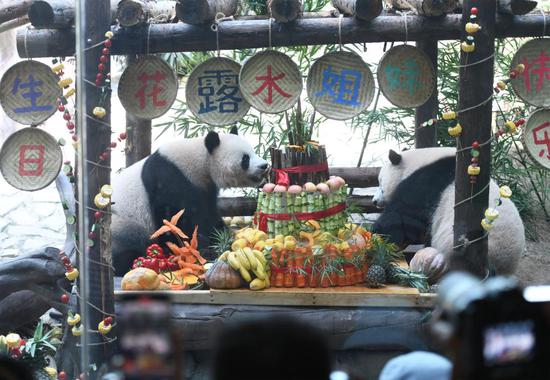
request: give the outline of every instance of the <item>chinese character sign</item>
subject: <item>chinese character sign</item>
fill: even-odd
[[[541,109],[534,112],[527,120],[523,133],[523,138],[525,147],[532,159],[540,165],[550,170],[550,110]]]
[[[154,56],[145,56],[127,67],[121,77],[118,88],[119,97],[122,104],[126,111],[138,117],[145,119],[152,119],[161,116],[169,110],[176,98],[178,87],[178,81],[176,75],[170,66],[165,62],[159,58]]]
[[[303,85],[300,71],[292,59],[282,53],[270,50],[259,53],[250,58],[244,65],[239,75],[240,87],[244,98],[255,108],[260,111],[268,113],[276,113],[284,111],[292,107],[297,101],[302,90]]]
[[[243,96],[239,87],[239,74],[241,67],[238,63],[230,59],[221,57],[216,57],[208,60],[197,66],[190,75],[186,85],[186,102],[191,112],[199,119],[204,122],[212,125],[221,126],[232,124],[240,120],[248,111],[250,106]]]
[[[430,97],[434,91],[436,80],[434,67],[428,56],[422,51],[414,46],[406,45],[399,45],[389,50],[382,58],[379,64],[377,75],[380,88],[387,99],[393,104],[397,106],[406,108],[417,107],[425,103]]]
[[[62,161],[62,152],[56,140],[49,134],[37,128],[32,127],[23,129],[16,132],[9,137],[3,145],[0,151],[0,170],[8,183],[21,190],[32,191],[41,189],[53,182],[60,172]]]
[[[517,95],[523,100],[528,103],[538,107],[544,107],[546,108],[550,106],[550,39],[545,38],[541,39],[536,39],[529,41],[522,46],[515,54],[511,64],[513,68],[519,64],[523,64],[525,68],[523,72],[516,76],[511,82],[513,88]]]
[[[327,117],[338,120],[348,119],[358,114],[368,107],[374,95],[374,81],[372,73],[360,56],[354,53],[338,51],[326,54],[317,60],[311,67],[307,80],[307,91],[310,102],[318,112]]]
[[[4,110],[8,116],[17,122],[24,124],[35,125],[44,121],[52,115],[57,109],[56,101],[61,96],[62,90],[57,83],[58,78],[47,65],[34,61],[24,61],[16,64],[6,71],[0,83],[0,101]]]

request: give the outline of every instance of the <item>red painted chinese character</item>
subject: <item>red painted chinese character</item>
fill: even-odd
[[[20,176],[30,176],[37,177],[42,175],[44,159],[45,149],[45,145],[21,145],[19,152],[19,163],[18,172]]]
[[[141,88],[136,93],[134,97],[140,99],[140,108],[144,109],[146,105],[146,96],[152,98],[153,104],[156,107],[161,107],[167,104],[166,100],[159,100],[157,97],[164,88],[160,87],[159,84],[161,80],[165,79],[165,75],[160,72],[161,71],[157,71],[152,75],[147,75],[145,72],[138,76],[138,78],[142,84]],[[154,84],[150,93],[146,94],[147,82],[149,81],[154,81]]]
[[[534,142],[537,145],[545,145],[547,146],[539,151],[539,157],[543,157],[545,153],[545,150],[548,150],[546,155],[549,160],[550,158],[550,134],[549,136],[550,128],[550,122],[546,122],[533,129],[532,133]],[[544,136],[539,139],[538,136]],[[539,131],[541,134],[539,135]]]
[[[525,65],[525,69],[523,73],[524,84],[526,88],[526,90],[530,92],[532,88],[531,85],[531,74],[535,75],[536,79],[536,92],[541,92],[545,79],[550,79],[550,67],[546,66],[550,61],[550,57],[545,55],[545,51],[541,51],[539,56],[531,63],[525,58],[521,61]]]
[[[257,76],[256,79],[258,81],[264,81],[258,89],[251,94],[255,96],[259,94],[267,87],[268,95],[263,101],[267,104],[272,104],[273,100],[273,89],[275,89],[278,93],[284,97],[291,97],[291,95],[282,90],[277,84],[276,81],[284,78],[286,74],[282,72],[274,77],[272,75],[272,66],[268,64],[267,69],[267,76]]]

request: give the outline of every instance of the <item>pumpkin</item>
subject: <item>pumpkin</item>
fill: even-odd
[[[422,273],[428,277],[428,282],[431,284],[436,283],[442,276],[446,272],[447,268],[445,256],[432,247],[426,247],[416,252],[410,263],[411,270]]]
[[[207,284],[210,288],[219,289],[234,289],[238,288],[242,286],[242,279],[239,273],[232,268],[228,263],[222,260],[217,260],[212,266],[205,274],[205,279]]]

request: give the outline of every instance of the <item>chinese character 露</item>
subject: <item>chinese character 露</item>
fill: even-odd
[[[342,69],[339,74],[333,71],[331,65],[327,65],[329,66],[323,71],[322,90],[316,93],[315,96],[322,96],[327,94],[331,97],[333,102],[351,106],[356,106],[360,105],[358,101],[359,91],[361,82],[362,74],[357,71],[349,69]]]
[[[539,157],[543,157],[546,150],[546,156],[550,161],[550,122],[546,122],[533,129],[532,133],[533,135],[534,143],[537,145],[547,145],[542,149],[541,149],[539,153]],[[539,140],[539,135],[541,137]]]
[[[45,149],[45,145],[21,145],[19,151],[19,161],[18,172],[20,176],[28,176],[37,177],[42,175],[44,159]]]
[[[282,90],[280,86],[275,82],[282,79],[287,75],[285,73],[281,73],[273,77],[272,74],[272,66],[267,64],[267,75],[263,76],[256,76],[256,81],[264,81],[259,88],[251,94],[255,96],[262,92],[266,87],[268,92],[268,96],[263,100],[267,104],[272,104],[273,100],[273,88],[282,96],[288,98],[292,96],[288,93]]]
[[[17,76],[14,82],[12,90],[12,95],[16,95],[21,89],[21,96],[26,99],[30,100],[31,105],[26,107],[20,107],[13,110],[16,113],[24,113],[38,111],[45,111],[50,110],[54,107],[50,104],[48,105],[38,105],[37,100],[44,94],[38,89],[44,82],[40,80],[35,80],[32,74],[28,74],[28,82],[23,82],[19,76]],[[23,92],[26,88],[27,92]]]
[[[550,61],[550,56],[546,56],[544,51],[541,51],[539,56],[530,63],[527,58],[523,58],[522,63],[525,67],[525,68],[522,74],[525,87],[528,92],[532,91],[532,85],[531,83],[532,77],[534,74],[536,81],[536,93],[540,92],[543,86],[545,79],[550,79],[550,66],[546,66]]]
[[[198,78],[198,96],[204,99],[200,104],[199,113],[207,113],[218,110],[221,113],[236,113],[239,109],[239,105],[242,101],[242,98],[236,96],[239,90],[238,83],[238,75],[231,70],[206,70],[203,75]]]
[[[385,76],[389,86],[393,91],[400,88],[409,92],[409,95],[413,96],[416,92],[420,84],[420,72],[416,61],[409,58],[404,61],[404,70],[397,66],[389,65],[385,67]]]
[[[146,96],[152,98],[153,105],[156,107],[162,107],[167,104],[167,100],[159,100],[158,97],[159,93],[165,90],[161,86],[160,88],[159,84],[166,76],[157,70],[154,74],[148,76],[145,72],[139,75],[138,78],[142,85],[139,90],[135,93],[134,97],[139,99],[140,103],[140,109],[144,109],[146,105]],[[147,83],[150,81],[154,81],[151,91],[147,94],[145,93],[147,88]]]

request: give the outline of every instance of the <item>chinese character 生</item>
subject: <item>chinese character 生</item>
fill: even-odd
[[[13,111],[16,113],[24,113],[40,111],[47,111],[52,109],[53,105],[49,104],[45,105],[38,105],[38,99],[44,94],[38,89],[44,82],[40,80],[35,80],[32,74],[28,74],[28,82],[23,82],[19,76],[17,76],[14,82],[12,90],[12,95],[17,95],[21,89],[21,96],[26,99],[30,100],[30,106],[15,108]]]

